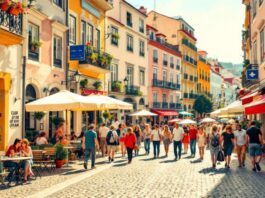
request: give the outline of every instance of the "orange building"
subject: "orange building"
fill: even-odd
[[[211,67],[209,63],[207,61],[207,52],[205,51],[199,51],[198,54],[198,75],[197,73],[198,79],[198,83],[197,87],[198,91],[198,94],[204,94],[210,97],[211,97],[210,90],[210,77]]]

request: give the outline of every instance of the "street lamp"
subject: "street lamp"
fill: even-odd
[[[78,71],[75,71],[73,75],[66,79],[68,80],[64,81],[61,81],[62,86],[64,83],[72,82],[79,83],[81,75]]]

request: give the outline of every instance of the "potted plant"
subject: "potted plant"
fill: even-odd
[[[35,112],[34,116],[35,118],[36,119],[40,121],[41,119],[42,121],[42,119],[45,115],[45,113],[43,112]]]
[[[106,58],[107,60],[106,65],[110,65],[112,61],[113,57],[112,55],[108,54],[106,54]]]
[[[56,144],[55,158],[56,168],[61,168],[64,164],[64,162],[67,157],[67,150],[65,149],[64,148],[62,144],[58,144],[57,146]]]
[[[102,117],[103,115],[103,117],[105,121],[106,123],[107,121],[108,120],[112,119],[112,116],[109,111],[104,111]]]
[[[24,13],[24,11],[25,5],[24,5],[20,2],[13,2],[10,7],[9,9],[9,13],[14,16],[18,16],[20,14]]]
[[[88,79],[84,79],[80,81],[80,88],[85,88],[86,87],[88,83]]]
[[[93,85],[97,91],[98,90],[101,89],[102,85],[102,82],[100,81],[95,81],[93,84]]]
[[[99,56],[100,64],[101,66],[105,66],[107,62],[107,56],[104,54],[100,54]]]
[[[90,59],[92,63],[96,63],[98,59],[98,54],[94,52],[93,51],[89,57],[89,59]]]
[[[34,53],[38,48],[39,50],[39,47],[43,44],[38,40],[33,40],[35,41],[32,41],[31,45],[31,49]]]
[[[111,33],[112,38],[116,39],[120,39],[120,37],[118,33]]]
[[[115,81],[113,82],[112,83],[112,91],[117,92],[121,92],[122,90],[122,86],[123,86],[121,81]]]
[[[0,2],[0,9],[4,11],[7,11],[9,9],[10,5],[10,1],[8,0],[3,0],[1,1]]]

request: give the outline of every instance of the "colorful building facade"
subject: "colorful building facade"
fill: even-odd
[[[178,115],[177,110],[181,110],[181,60],[182,56],[177,46],[174,46],[166,42],[166,36],[162,34],[156,29],[148,24],[147,29],[147,34],[149,39],[148,44],[149,73],[148,74],[149,85],[148,96],[149,107],[151,108],[153,112],[157,113],[161,119],[166,120]]]
[[[207,61],[207,52],[205,51],[199,51],[198,54],[198,75],[197,73],[198,79],[198,94],[204,94],[211,98],[210,90],[211,90],[210,84],[211,80],[211,67],[209,63]]]
[[[106,26],[110,34],[110,35],[106,41],[106,51],[114,56],[111,66],[111,72],[108,77],[109,89],[109,95],[116,98],[133,104],[133,111],[141,110],[146,108],[148,103],[147,95],[149,82],[148,81],[148,61],[146,27],[146,11],[144,8],[138,9],[134,7],[126,1],[122,0],[113,0],[113,9],[107,12],[107,22]],[[119,111],[117,115],[119,119],[124,118]],[[126,119],[130,119],[132,117],[127,116]]]
[[[197,83],[198,79],[197,74],[197,49],[196,44],[197,40],[194,35],[194,30],[183,18],[179,17],[173,18],[175,17],[169,17],[151,10],[148,14],[148,24],[150,24],[154,27],[161,30],[161,34],[162,33],[167,36],[167,41],[174,45],[178,45],[180,50],[182,54],[182,91],[183,105],[183,109],[187,111],[193,111],[193,105],[195,100],[197,96]]]

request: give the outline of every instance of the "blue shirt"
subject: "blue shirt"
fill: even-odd
[[[84,135],[85,137],[85,146],[86,150],[88,148],[92,149],[95,148],[95,140],[97,137],[97,135],[95,131],[87,130],[89,131],[86,131]]]

